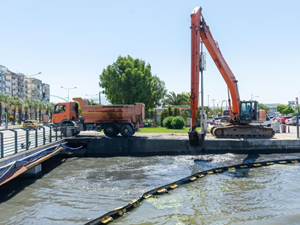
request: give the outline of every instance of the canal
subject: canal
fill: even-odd
[[[149,190],[192,174],[202,170],[246,162],[270,160],[289,158],[300,158],[300,154],[278,155],[247,155],[225,154],[223,155],[186,156],[121,157],[101,158],[55,158],[46,162],[43,168],[47,168],[41,179],[16,179],[0,188],[0,224],[82,224],[103,214],[117,207],[126,205],[131,200],[137,198],[145,192]],[[113,222],[113,224],[134,224],[138,225],[153,224],[252,224],[299,224],[300,216],[300,183],[299,179],[300,169],[299,163],[291,165],[277,165],[247,170],[242,170],[215,175],[211,175],[180,187],[167,194],[144,201],[142,205],[121,218]]]

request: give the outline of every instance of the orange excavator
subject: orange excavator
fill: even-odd
[[[240,98],[237,84],[237,80],[223,57],[218,45],[214,39],[206,22],[202,14],[202,7],[196,7],[191,14],[191,114],[192,124],[189,133],[190,145],[199,145],[204,138],[205,132],[198,133],[196,130],[196,122],[198,106],[199,90],[200,54],[200,42],[202,41],[209,53],[227,85],[231,98],[228,99],[229,107],[230,121],[229,125],[214,127],[211,129],[211,133],[218,138],[243,138],[241,137],[250,138],[272,138],[275,134],[273,129],[270,127],[259,126],[250,124],[254,122],[261,123],[267,118],[264,110],[259,110],[258,101],[241,101]]]

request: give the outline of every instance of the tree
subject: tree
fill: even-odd
[[[173,111],[171,106],[169,104],[167,111],[168,109],[168,116],[172,116],[173,115]]]
[[[1,104],[5,104],[4,105],[8,103],[9,96],[8,95],[0,94],[0,127],[2,124],[2,107],[3,105]]]
[[[12,125],[15,125],[15,117],[16,111],[15,98],[17,97],[9,97],[7,104],[8,109],[11,113],[12,111]]]
[[[29,109],[30,101],[29,99],[25,99],[24,102],[24,109],[25,115],[24,116],[25,118],[23,119],[28,120],[28,113]]]
[[[41,101],[37,101],[39,102],[37,103],[38,105],[39,117],[39,121],[41,124],[42,118],[42,112],[46,107],[45,103]]]
[[[169,92],[169,94],[167,94],[165,99],[164,100],[164,104],[167,105],[179,106],[180,105],[190,105],[190,97],[188,93],[182,92],[181,94],[177,94],[177,96],[175,92]]]
[[[163,127],[164,126],[163,122],[166,117],[168,117],[168,109],[164,109],[161,113],[160,122],[160,126]]]
[[[47,103],[46,106],[46,115],[50,116],[49,117],[49,119],[52,119],[52,115],[54,111],[55,104],[53,103]]]
[[[182,110],[181,114],[181,118],[182,116],[185,122],[186,122],[188,117],[189,117],[189,114],[187,110]]]
[[[37,100],[32,99],[31,102],[32,108],[34,111],[34,118],[36,121],[38,117],[37,117],[39,105],[39,101]]]
[[[158,110],[154,109],[153,114],[153,126],[156,127],[157,125],[157,111]]]
[[[15,101],[16,108],[18,109],[18,124],[21,124],[22,120],[22,114],[24,102],[20,99],[18,98],[16,98]]]
[[[160,80],[157,76],[153,76],[151,72],[151,68],[150,63],[146,65],[145,61],[138,59],[134,59],[130,56],[125,57],[119,56],[116,62],[111,65],[107,66],[100,75],[100,79],[99,86],[105,89],[102,93],[106,95],[108,100],[113,104],[132,104],[138,102],[144,102],[146,109],[150,109],[155,107],[161,105],[161,101],[164,97],[166,93],[165,84],[164,82]]]
[[[282,114],[285,114],[283,112],[286,107],[287,106],[283,104],[279,104],[278,106],[277,104],[276,110]]]
[[[261,109],[265,110],[267,114],[270,113],[270,108],[265,105],[261,103],[259,105],[259,109]]]
[[[283,111],[283,114],[287,115],[291,113],[291,114],[295,112],[293,108],[291,106],[287,106]]]
[[[180,114],[180,109],[178,107],[174,107],[173,112],[174,117],[175,116],[179,116]]]
[[[199,107],[197,112],[197,116],[196,120],[197,126],[200,126],[200,115],[201,107]],[[208,115],[209,109],[208,107],[204,106],[205,113]]]

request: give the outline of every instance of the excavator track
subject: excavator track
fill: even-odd
[[[273,129],[270,127],[257,126],[247,125],[227,125],[229,126],[217,127],[212,127],[211,130],[211,134],[216,137],[219,138],[270,138],[274,137],[275,133]]]

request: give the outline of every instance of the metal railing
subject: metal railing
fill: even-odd
[[[63,126],[49,125],[50,126],[45,126],[37,128],[26,128],[8,129],[0,130],[0,159],[14,154],[41,146],[62,139],[66,136],[67,131],[67,127]]]

